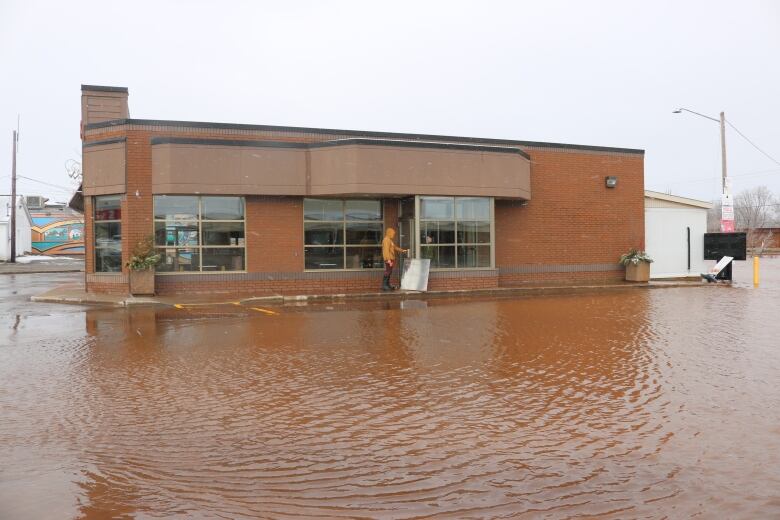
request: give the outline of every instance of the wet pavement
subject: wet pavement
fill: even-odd
[[[22,256],[17,263],[4,262],[0,262],[0,275],[9,274],[51,273],[78,272],[84,272],[84,261],[83,257],[53,257],[40,256],[26,257]]]
[[[780,259],[762,259],[762,287],[753,289],[748,263],[738,263],[734,287],[687,288],[548,296],[356,302],[277,306],[220,305],[117,309],[34,303],[27,299],[56,283],[77,282],[82,274],[0,276],[0,518],[286,518],[297,517],[422,518],[582,518],[772,518],[780,515]]]

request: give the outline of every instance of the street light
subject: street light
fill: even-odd
[[[718,119],[696,112],[692,110],[680,107],[671,113],[679,114],[684,111],[719,123],[720,125],[721,148],[722,168],[722,207],[721,232],[733,231],[734,220],[733,213],[733,203],[727,188],[727,184],[726,180],[727,176],[726,150],[725,137],[725,116],[724,112],[720,112],[720,118]]]
[[[720,112],[720,119],[718,119],[681,107],[671,112],[675,114],[681,114],[683,111],[720,123],[721,148],[722,162],[722,193],[727,194],[726,187],[727,170],[726,159],[725,128],[725,116],[724,112]]]

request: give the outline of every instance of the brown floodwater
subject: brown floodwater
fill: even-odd
[[[562,296],[387,302],[268,307],[271,313],[230,305],[156,309],[98,309],[25,303],[31,278],[0,277],[3,293],[0,338],[0,518],[420,518],[775,518],[780,517],[780,259],[763,259],[762,287],[753,289],[747,264],[739,264],[734,287],[633,290]]]

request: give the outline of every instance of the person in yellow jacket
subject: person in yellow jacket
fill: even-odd
[[[382,253],[385,266],[383,281],[382,290],[387,291],[394,290],[397,288],[390,285],[390,277],[391,279],[393,269],[396,263],[396,253],[405,253],[409,251],[396,246],[393,240],[396,234],[395,230],[389,227],[386,231],[385,236],[382,242]]]

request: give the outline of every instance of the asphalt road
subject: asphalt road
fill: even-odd
[[[53,257],[51,260],[40,260],[28,262],[20,262],[14,263],[0,262],[0,275],[7,274],[23,274],[40,273],[63,272],[84,272],[84,262],[83,258],[72,258],[68,257],[60,258]]]
[[[83,280],[83,273],[75,272],[62,273],[9,274],[0,276],[0,321],[12,320],[16,321],[28,316],[41,316],[80,313],[84,311],[85,307],[73,305],[34,303],[30,301],[30,297],[44,292],[61,284],[77,283]]]

